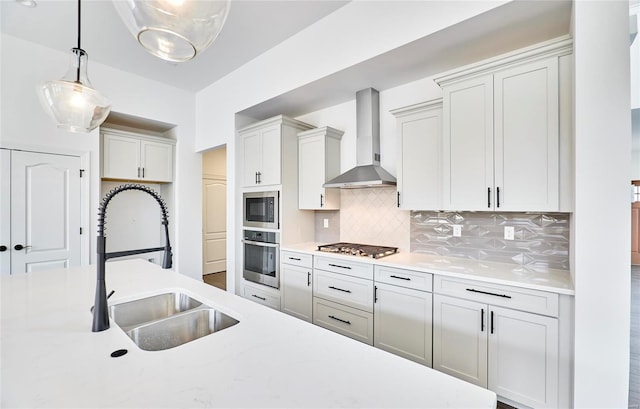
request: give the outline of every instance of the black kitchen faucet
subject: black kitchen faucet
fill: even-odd
[[[109,328],[109,320],[105,279],[105,268],[106,260],[113,258],[159,251],[163,250],[164,254],[162,268],[167,269],[172,268],[172,256],[168,230],[168,215],[166,204],[159,194],[152,189],[146,186],[138,184],[125,184],[117,187],[108,192],[101,202],[98,215],[97,258],[97,278],[95,300],[93,311],[93,322],[92,331],[97,332],[105,330]],[[114,196],[126,190],[136,190],[144,192],[152,196],[160,205],[165,234],[165,246],[161,247],[106,253],[106,238],[104,235],[104,229],[107,206]]]

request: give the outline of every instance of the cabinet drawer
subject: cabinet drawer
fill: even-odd
[[[289,264],[304,267],[313,268],[313,257],[311,254],[301,253],[286,251],[281,251],[281,260],[280,258],[281,263]]]
[[[415,271],[396,268],[376,265],[374,271],[375,281],[412,289],[432,292],[432,274]]]
[[[258,303],[277,310],[280,311],[280,297],[259,289],[245,285],[243,291],[243,297]]]
[[[313,314],[313,323],[317,325],[373,346],[373,314],[314,297]]]
[[[355,308],[361,309],[369,312],[373,312],[373,281],[320,270],[314,270],[314,281],[313,292],[314,296],[346,305]]]
[[[541,291],[481,282],[440,276],[434,276],[434,293],[445,294],[457,297],[489,304],[556,317],[558,316],[558,294]]]
[[[316,256],[314,259],[314,268],[337,273],[344,274],[369,280],[373,280],[373,265],[371,264],[355,262],[334,258],[322,257]]]

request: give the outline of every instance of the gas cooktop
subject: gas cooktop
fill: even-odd
[[[339,242],[340,243],[335,243],[318,246],[318,251],[358,256],[374,258],[379,258],[394,254],[398,252],[398,248],[381,246]]]

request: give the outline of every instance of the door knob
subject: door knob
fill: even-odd
[[[17,250],[22,250],[27,248],[31,248],[31,246],[24,246],[20,244],[18,244],[14,246],[14,249]]]
[[[0,252],[3,252],[7,250],[7,247],[5,245],[1,245],[0,248]]]

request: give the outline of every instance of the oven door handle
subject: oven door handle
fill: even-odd
[[[279,247],[279,244],[270,243],[247,240],[244,240],[243,238],[242,242],[246,244],[256,245],[259,246],[276,248]]]

